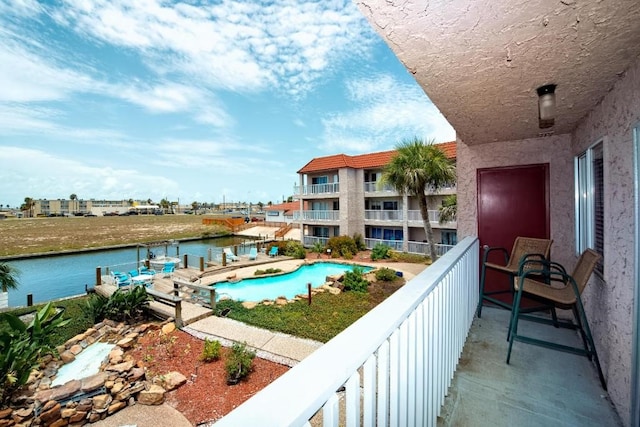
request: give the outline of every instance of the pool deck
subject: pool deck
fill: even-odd
[[[201,339],[207,338],[220,340],[224,345],[230,345],[235,342],[245,342],[256,350],[259,357],[290,366],[294,365],[317,349],[322,343],[257,328],[227,318],[214,316],[210,308],[191,302],[189,289],[181,289],[183,330]],[[208,286],[218,282],[227,281],[232,275],[237,279],[253,277],[256,270],[267,265],[288,272],[295,270],[301,265],[315,262],[315,260],[295,259],[283,256],[271,257],[260,253],[257,260],[249,261],[246,256],[242,256],[239,261],[223,266],[219,265],[206,268],[204,273],[192,268],[184,268],[176,270],[171,277],[164,277],[158,273],[153,280],[153,289],[166,294],[172,294],[174,290],[173,278],[189,281],[194,280],[202,286]],[[405,279],[410,280],[425,269],[427,265],[407,263],[369,263],[357,260],[343,261],[333,259],[320,261],[342,262],[350,264],[358,263],[378,267],[388,267],[402,272]],[[149,307],[159,316],[165,318],[173,317],[175,313],[174,308],[153,300]],[[96,288],[97,292],[107,296],[114,292],[117,288],[105,280],[104,284]]]

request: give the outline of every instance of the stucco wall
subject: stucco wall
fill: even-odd
[[[574,246],[573,167],[569,134],[551,137],[468,146],[459,140],[457,146],[457,167],[458,211],[457,216],[458,240],[470,235],[477,236],[477,169],[483,168],[548,163],[550,179],[550,215],[551,237],[554,241],[552,248],[552,255],[555,260],[572,268],[574,261]]]
[[[578,154],[599,140],[603,140],[604,170],[604,207],[605,211],[604,220],[605,231],[604,242],[604,280],[594,279],[585,291],[584,300],[596,341],[596,347],[603,362],[610,395],[625,425],[630,425],[630,397],[632,358],[632,350],[634,278],[634,238],[633,128],[640,120],[640,60],[620,79],[611,92],[580,123],[572,135],[572,154]]]

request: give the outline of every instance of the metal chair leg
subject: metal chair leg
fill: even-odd
[[[508,338],[509,342],[507,358],[505,363],[509,364],[514,339],[517,333],[518,321],[521,297],[522,291],[520,288],[516,294],[515,300],[513,304],[512,314],[509,327]]]

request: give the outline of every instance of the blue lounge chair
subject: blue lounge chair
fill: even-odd
[[[173,273],[175,269],[175,264],[173,263],[165,263],[162,270],[163,277],[169,277],[171,273]]]
[[[131,279],[129,275],[127,274],[115,271],[112,271],[111,274],[114,280],[114,284],[119,288],[120,287],[129,286],[131,283]]]
[[[274,257],[278,255],[278,246],[272,246],[270,250],[268,255],[271,257]]]
[[[138,270],[130,270],[129,273],[128,273],[130,277],[135,277],[139,275],[140,274]]]
[[[253,247],[250,250],[248,257],[249,260],[256,260],[257,258],[257,248]]]
[[[152,269],[150,269],[145,266],[141,266],[139,269],[139,273],[145,275],[155,275],[156,273],[156,271]]]
[[[239,257],[234,254],[231,250],[230,248],[224,248],[224,252],[226,255],[227,260],[236,261],[240,260],[239,259]]]

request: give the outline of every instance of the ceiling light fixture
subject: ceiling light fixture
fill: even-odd
[[[556,84],[549,84],[537,88],[537,93],[539,97],[538,103],[539,111],[539,128],[543,129],[553,127],[555,116],[555,92]]]

